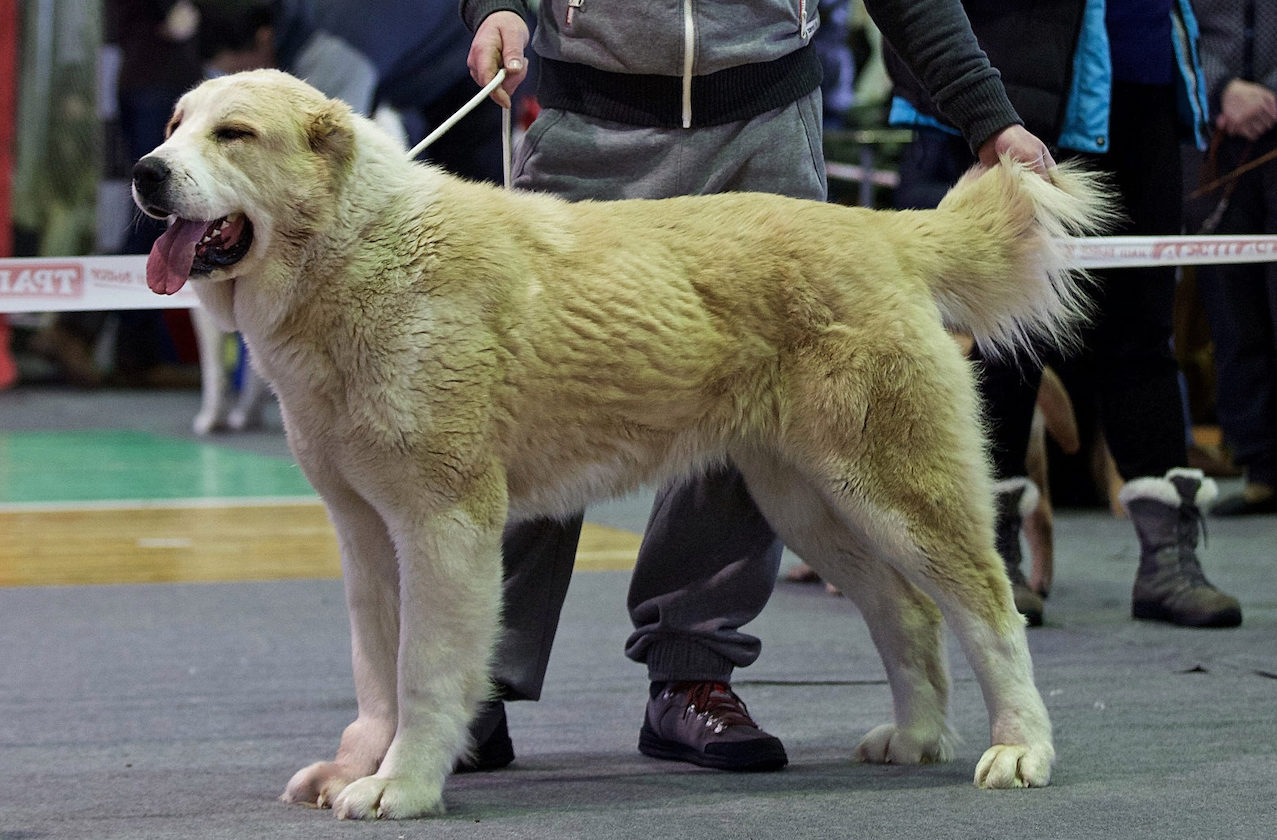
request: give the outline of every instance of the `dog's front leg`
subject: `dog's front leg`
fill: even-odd
[[[376,772],[392,740],[397,724],[397,674],[399,594],[398,564],[388,530],[376,511],[347,487],[335,484],[323,487],[325,500],[338,536],[351,629],[353,666],[358,706],[358,717],[344,731],[335,759],[306,766],[294,775],[281,798],[288,802],[329,807],[344,788],[353,781]]]
[[[488,693],[488,663],[498,632],[501,595],[500,539],[505,512],[503,488],[496,499],[492,492],[449,510],[422,518],[408,513],[390,525],[400,560],[401,590],[398,669],[398,727],[378,772],[348,785],[332,804],[338,818],[405,818],[442,813],[442,786],[456,759],[467,747],[467,726],[478,704]]]

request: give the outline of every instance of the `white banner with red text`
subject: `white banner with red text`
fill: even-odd
[[[150,292],[145,279],[146,255],[43,258],[0,258],[0,313],[194,308],[200,304],[190,286],[183,287],[177,294],[166,296]],[[1140,267],[1270,262],[1277,261],[1277,235],[1248,236],[1104,237],[1075,238],[1066,240],[1075,266],[1086,269],[1136,268]]]

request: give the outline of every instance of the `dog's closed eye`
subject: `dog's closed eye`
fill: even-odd
[[[257,135],[252,129],[242,125],[231,124],[216,127],[213,132],[213,137],[220,142],[229,142],[246,139],[251,139]]]

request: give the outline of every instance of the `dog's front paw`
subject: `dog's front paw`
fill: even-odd
[[[225,417],[222,409],[215,407],[205,407],[197,414],[193,421],[192,428],[197,435],[206,436],[225,428]]]
[[[344,789],[333,804],[333,811],[339,819],[402,819],[443,814],[442,785],[431,785],[415,779],[399,777],[382,777],[374,775],[356,780]]]
[[[321,808],[331,807],[338,796],[349,784],[364,775],[356,770],[335,762],[329,761],[315,763],[298,771],[287,784],[285,791],[280,798],[285,802]]]
[[[252,405],[246,406],[238,403],[227,416],[226,425],[232,431],[243,431],[260,428],[263,424],[263,413],[260,405]]]
[[[1000,788],[1042,787],[1049,784],[1054,753],[1050,746],[1040,747],[1017,745],[995,744],[984,753],[977,766],[974,781],[977,786],[985,789]]]
[[[885,764],[920,764],[950,761],[953,751],[951,740],[944,732],[924,734],[900,728],[893,724],[885,724],[875,728],[864,737],[856,749],[856,759],[861,762]]]

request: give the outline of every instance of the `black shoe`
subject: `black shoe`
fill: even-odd
[[[504,768],[514,760],[513,744],[509,736],[504,705],[500,700],[485,702],[469,728],[476,747],[471,753],[458,759],[452,771],[457,774],[471,772],[490,771]]]
[[[1025,619],[1028,626],[1037,627],[1043,625],[1044,597],[1031,588],[1022,570],[1021,534],[1024,518],[1037,506],[1040,492],[1032,481],[1026,477],[1014,477],[997,482],[995,486],[995,546],[1002,559],[1011,584],[1015,608]]]
[[[654,758],[689,762],[701,766],[730,771],[778,771],[787,764],[787,755],[779,739],[761,730],[750,717],[743,702],[725,682],[681,682],[652,687],[656,690],[648,703],[639,741],[639,752]]]

